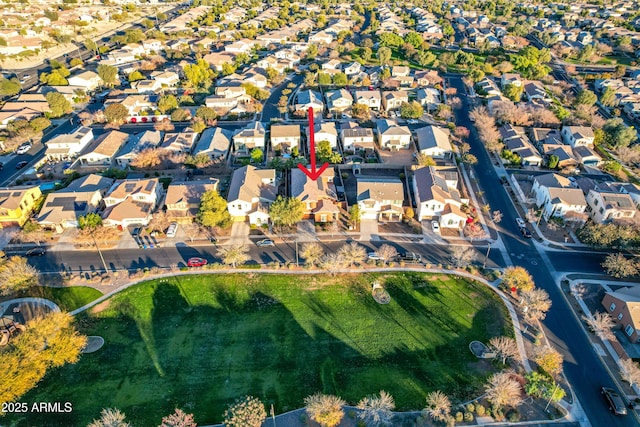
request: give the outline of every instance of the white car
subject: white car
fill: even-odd
[[[173,222],[174,223],[171,223],[167,230],[166,234],[167,238],[172,238],[176,236],[177,228],[177,223]]]
[[[23,155],[21,154],[26,154],[32,147],[30,144],[26,143],[19,146],[16,150],[16,154]]]
[[[517,219],[516,217],[516,222],[519,228],[526,228],[526,224],[523,219],[518,217]]]
[[[382,258],[375,252],[369,252],[367,256],[368,259],[371,260],[382,260]]]
[[[431,223],[432,231],[435,233],[440,233],[440,226],[438,221],[432,221]]]

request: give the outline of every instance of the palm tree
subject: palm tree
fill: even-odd
[[[336,396],[317,393],[316,394],[309,396],[304,399],[307,414],[315,421],[323,427],[333,427],[338,425],[344,416],[343,406],[346,404],[344,400]]]
[[[369,396],[364,398],[358,403],[357,408],[361,410],[359,417],[365,421],[365,424],[378,426],[391,424],[391,419],[393,415],[392,411],[395,407],[394,399],[391,395],[384,391],[381,391],[379,396]]]
[[[356,242],[351,242],[344,245],[339,249],[339,253],[352,268],[354,264],[362,264],[366,258],[367,254],[365,248]]]
[[[509,406],[514,407],[521,403],[521,386],[512,376],[509,372],[499,372],[490,377],[488,382],[485,386],[487,399],[494,405],[498,407]]]
[[[101,418],[94,421],[87,426],[90,427],[130,427],[129,423],[125,421],[125,415],[117,409],[111,408],[106,408],[101,411]]]
[[[188,414],[177,408],[173,414],[163,417],[162,424],[158,427],[198,427],[194,420],[193,414]]]
[[[450,417],[451,409],[451,403],[447,395],[442,392],[440,390],[429,393],[426,398],[426,406],[425,410],[433,420],[445,422]]]

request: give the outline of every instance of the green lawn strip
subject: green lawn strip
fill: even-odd
[[[99,298],[103,295],[99,290],[89,287],[81,286],[61,287],[37,286],[20,293],[18,297],[29,297],[44,298],[52,301],[58,305],[62,311],[71,311],[83,306]]]
[[[486,361],[477,361],[467,348],[471,340],[487,341],[492,335],[513,334],[506,309],[497,296],[483,285],[441,275],[403,273],[346,275],[337,278],[320,275],[261,275],[251,274],[187,276],[147,282],[115,295],[102,310],[78,316],[83,333],[105,337],[105,347],[94,354],[84,355],[78,363],[51,372],[44,381],[21,401],[69,401],[75,405],[72,415],[31,414],[26,418],[8,414],[7,420],[22,425],[85,425],[99,414],[102,407],[116,407],[124,411],[133,426],[158,425],[161,418],[178,406],[194,414],[199,425],[220,422],[226,405],[244,394],[253,394],[282,412],[303,406],[303,398],[316,391],[335,393],[353,404],[363,397],[383,389],[394,395],[399,410],[423,409],[425,394],[439,388],[457,399],[468,399],[480,392],[483,381],[493,369]],[[384,284],[391,296],[391,304],[379,306],[371,296],[371,284],[375,279]]]

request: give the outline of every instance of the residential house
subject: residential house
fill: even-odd
[[[177,72],[171,71],[163,70],[165,71],[155,71],[150,74],[151,78],[159,83],[160,83],[161,87],[171,87],[176,85],[180,82],[180,78]]]
[[[428,111],[432,111],[436,109],[438,104],[442,103],[439,90],[431,87],[417,89],[416,94],[416,101],[420,103]]]
[[[393,151],[410,148],[411,138],[411,132],[407,126],[400,126],[394,121],[386,119],[380,119],[376,121],[376,129],[378,137],[378,143],[381,148]]]
[[[19,119],[23,119],[28,121],[34,118],[39,117],[50,111],[49,103],[45,101],[19,101],[7,101],[0,109],[0,128],[5,128],[8,123]]]
[[[535,81],[530,81],[532,82],[527,82],[524,86],[524,95],[528,101],[549,101],[550,99],[543,85],[539,82]]]
[[[317,114],[322,112],[324,108],[324,104],[322,100],[322,95],[318,92],[310,90],[299,91],[296,98],[297,101],[294,107],[296,111],[302,111],[307,112],[309,108],[313,108],[314,114]]]
[[[607,291],[602,301],[602,304],[615,323],[620,326],[631,343],[637,343],[640,337],[640,287],[632,286],[627,287],[621,287],[614,290]]]
[[[300,125],[275,125],[271,125],[271,146],[272,150],[284,150],[285,152],[299,146],[301,138]]]
[[[334,40],[334,36],[326,31],[323,30],[310,35],[309,34],[308,41],[309,43],[314,44],[329,44]]]
[[[353,99],[352,95],[348,91],[344,89],[338,90],[325,92],[325,97],[327,102],[327,106],[328,110],[332,113],[341,113],[351,108],[353,103]]]
[[[126,108],[130,117],[135,117],[142,116],[144,112],[151,113],[157,108],[156,101],[157,96],[153,95],[146,95],[138,94],[136,95],[130,95],[123,99],[109,99],[104,103],[105,107],[112,103],[120,103]]]
[[[242,152],[247,153],[254,148],[260,148],[264,150],[265,146],[265,130],[261,122],[258,121],[248,124],[246,128],[241,130],[233,136],[234,149],[238,152]]]
[[[393,66],[391,70],[391,76],[394,77],[408,77],[410,74],[410,68],[407,66]]]
[[[404,190],[401,179],[375,176],[359,176],[357,179],[357,193],[356,198],[361,214],[361,219],[365,220],[370,219],[377,219],[378,221],[393,222],[398,222],[402,220],[404,212],[403,210]]]
[[[381,101],[382,103],[381,95],[379,91],[355,91],[355,103],[360,104],[367,105],[370,109],[375,110],[379,110],[381,107]]]
[[[104,83],[97,73],[90,71],[85,71],[78,74],[68,77],[67,79],[69,86],[75,86],[83,88],[86,92],[90,92],[94,91]]]
[[[331,59],[321,64],[321,68],[323,71],[326,70],[339,70],[341,65],[341,62],[337,59]]]
[[[558,163],[557,167],[560,169],[574,169],[578,166],[579,162],[575,157],[570,146],[563,144],[543,144],[542,150],[547,160],[552,156],[558,156]]]
[[[414,172],[412,182],[417,209],[417,221],[432,219],[438,220],[441,226],[445,228],[462,229],[466,222],[468,216],[461,211],[461,206],[468,203],[468,199],[462,199],[458,190],[458,174],[453,170],[448,170],[438,171],[435,167],[431,166],[418,169]]]
[[[503,90],[507,85],[510,85],[518,87],[522,87],[524,83],[523,82],[520,75],[516,73],[504,73],[501,78],[501,86]]]
[[[313,218],[315,222],[323,223],[336,221],[339,217],[340,211],[339,207],[334,204],[337,200],[336,190],[333,182],[335,173],[333,168],[328,168],[315,180],[310,179],[304,172],[297,168],[291,169],[291,196],[296,198],[302,201],[304,208],[304,218],[308,219]]]
[[[148,130],[131,136],[126,144],[117,154],[115,158],[116,164],[124,168],[128,166],[142,151],[156,148],[161,142],[164,134],[160,131]]]
[[[233,43],[227,44],[224,47],[224,51],[235,54],[249,54],[254,44],[252,40],[247,39],[243,39],[237,41]]]
[[[206,154],[213,162],[219,159],[223,160],[227,158],[231,145],[232,137],[232,132],[218,127],[212,127],[204,130],[199,138],[198,143],[193,153],[194,156],[201,154]]]
[[[210,108],[217,110],[223,115],[230,110],[238,106],[238,98],[220,96],[216,95],[212,95],[205,98],[205,105]]]
[[[640,188],[639,184],[618,182],[613,183],[611,182],[607,185],[613,190],[625,194],[629,194],[633,201],[636,207],[640,209]]]
[[[46,147],[45,156],[48,161],[57,161],[68,160],[76,157],[87,145],[93,141],[93,130],[88,127],[80,126],[74,130],[69,134],[61,134],[44,143]]]
[[[419,87],[434,86],[443,82],[443,79],[439,75],[436,70],[420,70],[415,72],[414,77],[416,82]]]
[[[78,164],[84,167],[95,167],[99,166],[108,167],[112,166],[114,160],[117,153],[126,143],[129,138],[130,134],[114,130],[108,132],[99,136],[90,144],[86,147],[78,157],[74,164]]]
[[[277,193],[276,178],[274,169],[267,169],[261,170],[249,165],[234,171],[227,196],[227,208],[231,216],[237,221],[244,221],[248,219],[251,224],[259,225],[268,224],[269,220],[269,207],[275,201]]]
[[[429,156],[433,158],[451,158],[453,151],[450,141],[450,134],[448,129],[431,125],[415,130],[416,146],[418,152]]]
[[[324,141],[328,141],[332,149],[335,150],[337,149],[337,141],[338,135],[336,127],[334,122],[327,122],[317,123],[317,121],[314,125],[314,140],[317,147],[320,142]],[[309,129],[307,126],[307,140],[310,141],[309,133]]]
[[[395,110],[399,109],[402,103],[408,103],[408,93],[405,91],[386,91],[382,93],[382,104],[386,112],[387,111]]]
[[[594,133],[592,128],[587,126],[563,126],[561,133],[564,143],[569,145],[573,148],[584,145],[593,145],[594,139]]]
[[[352,76],[358,74],[362,71],[362,67],[360,63],[356,62],[354,62],[344,67],[344,73],[348,76]]]
[[[114,180],[100,175],[90,174],[75,180],[67,187],[49,194],[48,194],[38,215],[35,220],[42,228],[49,230],[53,230],[57,233],[62,233],[65,229],[78,227],[78,221],[79,217],[84,216],[90,213],[95,213],[102,205],[102,201],[108,189],[112,187]]]
[[[133,179],[117,180],[113,185],[103,200],[106,207],[102,214],[103,222],[106,226],[117,226],[121,228],[125,228],[130,225],[140,225],[144,226],[148,225],[152,218],[152,212],[157,206],[162,196],[162,185],[156,177],[149,179]]]
[[[19,187],[4,188],[0,189],[0,228],[13,227],[17,226],[22,227],[29,218],[33,209],[42,195],[41,191],[39,186],[17,186]]]
[[[602,158],[594,149],[589,146],[578,146],[573,149],[573,152],[576,158],[582,165],[592,167],[596,167],[602,163]]]
[[[195,142],[198,137],[198,133],[189,131],[185,131],[181,132],[170,132],[166,133],[162,142],[159,147],[161,149],[170,151],[179,154],[190,154],[194,148]]]
[[[543,128],[530,128],[529,133],[530,140],[539,148],[541,149],[544,144],[562,144],[562,138],[559,131],[557,129]]]
[[[585,213],[587,206],[587,202],[581,189],[574,187],[569,179],[560,175],[553,173],[535,176],[531,192],[535,197],[537,207],[542,209],[542,215],[547,220],[551,217],[555,217],[574,220],[584,223],[588,217]]]
[[[195,220],[199,211],[202,196],[208,191],[218,191],[218,180],[213,178],[209,181],[201,181],[173,182],[168,186],[164,202],[166,209],[166,213],[169,220],[182,224],[190,224]]]
[[[476,84],[476,88],[479,94],[485,96],[501,96],[502,93],[494,81],[490,77],[485,77],[480,81]]]
[[[234,64],[234,55],[227,53],[213,52],[206,55],[201,59],[203,59],[212,66],[218,71],[222,71],[224,63],[230,64]]]
[[[148,40],[143,40],[141,43],[144,50],[147,55],[160,53],[160,52],[164,50],[164,46],[161,40],[155,39],[146,39]]]
[[[245,87],[236,84],[224,85],[218,84],[214,91],[215,96],[225,98],[238,98],[246,96],[246,91]]]
[[[340,132],[340,137],[342,142],[343,148],[345,152],[355,152],[359,150],[363,150],[371,153],[375,151],[375,142],[373,130],[369,128],[363,128],[354,122],[343,123]]]
[[[535,148],[526,135],[523,128],[514,126],[508,124],[501,127],[500,130],[501,137],[506,149],[517,155],[520,159],[523,166],[541,166],[543,159],[536,148]]]
[[[625,222],[633,219],[637,214],[637,209],[630,195],[628,194],[614,192],[609,189],[602,189],[595,188],[588,191],[587,196],[588,211],[592,220],[597,223],[605,223],[613,221],[620,222]]]

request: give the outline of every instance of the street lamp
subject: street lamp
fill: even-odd
[[[487,251],[485,255],[485,257],[483,263],[483,269],[486,268],[486,264],[491,248],[491,244],[489,241]]]
[[[101,260],[105,271],[108,275],[108,269],[105,260],[93,233],[91,233],[92,238]]]

